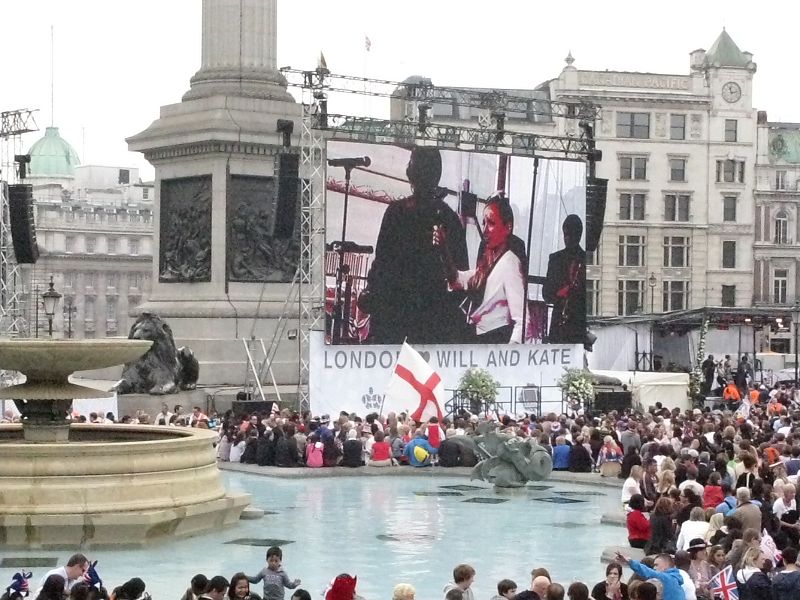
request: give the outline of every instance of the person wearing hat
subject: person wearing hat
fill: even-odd
[[[325,600],[353,600],[357,597],[356,592],[357,578],[345,573],[337,576],[331,583],[324,596]]]
[[[691,562],[688,572],[696,588],[697,597],[714,598],[710,590],[710,580],[718,573],[718,569],[708,562],[707,543],[701,538],[692,538],[687,549],[691,558]]]

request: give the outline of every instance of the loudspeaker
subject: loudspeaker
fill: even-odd
[[[276,159],[276,168],[277,184],[275,188],[274,217],[273,237],[281,239],[287,239],[293,237],[299,201],[299,155],[291,153],[280,153]]]
[[[607,413],[613,411],[621,412],[632,407],[632,395],[630,391],[621,391],[619,392],[600,392],[596,394],[592,407],[593,411]]]
[[[35,264],[40,256],[36,237],[33,204],[32,185],[24,184],[9,185],[9,214],[13,246],[17,264]]]
[[[603,225],[606,206],[607,196],[608,179],[592,177],[588,177],[586,185],[586,252],[592,252],[596,251],[600,241]]]
[[[232,408],[234,415],[251,414],[265,413],[269,414],[273,407],[273,401],[247,400],[234,400],[232,403]]]

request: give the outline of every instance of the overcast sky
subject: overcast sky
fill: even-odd
[[[415,74],[429,76],[435,84],[486,87],[531,87],[558,75],[568,51],[572,51],[579,69],[603,69],[688,74],[689,51],[711,46],[724,25],[741,49],[752,52],[757,65],[754,106],[768,110],[769,120],[800,121],[797,39],[800,4],[794,0],[753,2],[727,1],[593,1],[549,2],[529,0],[403,0],[279,0],[278,65],[313,69],[322,50],[332,72],[396,80]],[[0,92],[0,111],[22,108],[39,108],[37,121],[41,129],[50,124],[50,36],[54,26],[54,122],[86,163],[140,167],[143,179],[153,178],[153,170],[140,155],[127,152],[125,138],[146,128],[157,117],[160,105],[179,102],[200,64],[201,0],[2,0],[3,31],[0,40],[5,76]],[[23,139],[26,149],[41,134],[29,134]],[[365,35],[371,39],[371,52],[365,51]]]

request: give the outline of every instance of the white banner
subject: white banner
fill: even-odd
[[[484,345],[470,344],[466,345],[420,345],[414,347],[441,377],[446,390],[455,390],[463,373],[470,368],[484,368],[502,385],[512,389],[501,389],[498,401],[509,401],[515,393],[518,397],[518,412],[528,412],[521,406],[521,387],[539,386],[544,410],[560,410],[561,390],[553,386],[567,368],[582,368],[584,351],[581,345]],[[384,395],[402,346],[385,345],[337,346],[324,344],[324,332],[314,330],[311,334],[310,361],[310,395],[311,409],[314,415],[329,414],[334,418],[342,410],[363,416],[371,412],[412,411],[418,406],[384,406]],[[449,400],[453,392],[448,391],[445,396]]]

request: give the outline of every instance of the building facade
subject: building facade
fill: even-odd
[[[691,52],[689,74],[679,75],[578,70],[569,62],[558,78],[548,83],[552,99],[567,101],[587,100],[602,106],[602,116],[596,127],[597,146],[603,151],[603,159],[597,166],[597,175],[609,180],[604,230],[598,250],[587,258],[588,313],[599,316],[671,311],[710,306],[750,306],[753,298],[753,260],[756,115],[752,105],[752,83],[756,68],[750,53],[742,52],[724,30],[708,51],[698,50]]]
[[[23,265],[24,306],[31,336],[47,337],[48,320],[42,308],[41,294],[47,290],[49,279],[53,277],[54,289],[63,295],[53,320],[54,337],[93,338],[127,336],[132,320],[129,316],[130,311],[147,298],[151,285],[153,220],[152,206],[153,184],[140,182],[137,169],[101,166],[80,166],[70,145],[59,136],[56,128],[48,128],[44,138],[30,148],[31,164],[27,182],[33,186],[37,239],[41,256],[35,265]]]
[[[786,307],[787,311],[800,299],[800,123],[780,123],[767,121],[767,112],[758,112],[755,205],[755,228],[753,277],[754,303],[758,306]],[[789,352],[793,350],[791,331],[786,327],[776,325],[771,328],[769,338],[770,349],[776,352]]]

